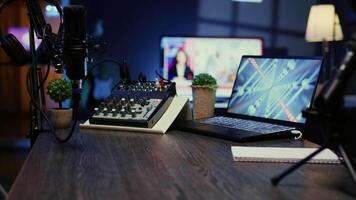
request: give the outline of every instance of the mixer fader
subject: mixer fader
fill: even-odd
[[[176,93],[175,87],[175,83],[165,83],[147,82],[143,83],[137,82],[138,83],[126,84],[120,84],[105,101],[102,101],[94,110],[94,114],[89,120],[91,124],[115,125],[124,126],[146,127],[151,128],[161,117],[168,108]]]

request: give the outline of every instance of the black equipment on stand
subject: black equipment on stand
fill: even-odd
[[[42,120],[45,119],[51,131],[59,142],[67,142],[71,137],[77,125],[78,117],[78,111],[80,100],[82,81],[86,74],[87,47],[86,42],[86,9],[82,6],[69,6],[64,8],[64,13],[62,17],[62,10],[58,4],[55,5],[61,17],[61,24],[58,36],[52,33],[51,26],[45,22],[41,9],[37,0],[26,0],[30,21],[30,47],[32,58],[32,64],[29,71],[28,82],[28,89],[31,100],[31,130],[29,135],[32,146],[42,129]],[[42,39],[46,49],[46,53],[49,54],[50,62],[54,65],[56,73],[62,73],[64,68],[66,70],[66,74],[72,81],[72,93],[73,115],[72,125],[70,130],[64,138],[59,136],[40,105],[39,90],[43,90],[43,79],[39,76],[40,71],[37,66],[37,58],[34,40],[34,30],[38,38]],[[54,1],[47,1],[49,2],[54,3]],[[63,29],[63,35],[61,34]]]
[[[44,80],[42,76],[41,68],[38,67],[38,62],[41,57],[46,57],[43,55],[48,54],[49,56],[48,62],[52,62],[56,68],[62,68],[61,49],[58,44],[58,38],[61,34],[61,31],[63,23],[63,19],[61,7],[59,5],[56,1],[47,0],[48,3],[53,4],[56,8],[60,15],[60,26],[58,36],[52,32],[50,25],[46,23],[41,10],[39,4],[37,0],[26,0],[26,4],[30,21],[29,36],[30,40],[31,64],[28,75],[28,92],[30,96],[30,102],[31,124],[30,132],[28,135],[33,145],[39,134],[42,130],[42,123],[43,119],[42,117],[46,118],[45,114],[41,107],[45,105],[43,82]],[[41,45],[45,47],[44,48],[43,52],[36,52],[34,31],[38,38],[43,40]]]
[[[82,87],[82,81],[86,75],[87,69],[87,58],[86,35],[86,9],[82,6],[77,5],[73,5],[64,8],[64,22],[63,53],[63,59],[66,71],[68,78],[72,80],[72,87],[73,119],[72,125],[70,131],[67,136],[63,139],[59,139],[60,142],[67,142],[71,137],[77,125],[78,120],[79,116],[79,110],[80,98]]]
[[[31,104],[30,108],[31,116],[31,129],[29,135],[31,141],[31,145],[33,145],[39,134],[42,128],[42,120],[40,111],[41,109],[40,107],[39,92],[38,88],[39,84],[38,69],[36,59],[36,54],[33,24],[30,19],[30,35],[29,33],[30,41],[30,49],[32,58],[32,62],[31,67],[29,70],[33,73],[30,73],[30,86],[31,90],[29,90],[31,100],[30,104]]]
[[[29,32],[30,50],[30,54],[28,53],[19,41],[13,34],[9,33],[3,35],[0,29],[0,45],[5,52],[11,59],[14,64],[21,66],[31,62],[31,66],[28,72],[26,81],[28,93],[31,98],[29,112],[30,110],[30,120],[31,124],[28,136],[31,138],[31,143],[33,144],[39,133],[42,129],[42,120],[43,112],[40,107],[46,105],[45,97],[45,93],[43,88],[43,84],[47,77],[49,70],[50,62],[52,62],[54,66],[62,68],[61,60],[60,56],[61,52],[61,48],[58,44],[63,23],[62,11],[60,6],[56,0],[45,0],[50,4],[54,5],[60,15],[60,27],[57,34],[53,33],[50,26],[46,23],[41,11],[38,1],[26,0],[26,4],[30,23]],[[41,67],[38,66],[39,63],[43,63],[48,64],[47,72],[44,78],[42,75]],[[39,39],[43,39],[36,51],[34,39],[34,31]],[[0,5],[0,13],[5,6],[14,0],[3,0]]]
[[[302,112],[306,118],[315,120],[324,125],[329,126],[324,129],[325,133],[323,133],[325,138],[324,144],[314,152],[308,156],[284,171],[280,174],[272,178],[271,181],[273,185],[277,185],[282,179],[304,164],[326,148],[330,148],[340,155],[346,167],[349,171],[354,182],[356,183],[356,174],[353,161],[350,158],[349,153],[344,147],[346,143],[344,126],[346,121],[345,109],[343,103],[343,98],[344,92],[348,83],[356,69],[356,34],[354,34],[351,40],[348,44],[348,48],[345,57],[338,70],[336,76],[323,87],[320,94],[315,101],[315,108],[308,109]]]

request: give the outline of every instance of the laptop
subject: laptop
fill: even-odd
[[[306,120],[302,115],[302,110],[311,106],[315,93],[318,82],[323,60],[322,57],[284,57],[252,56],[243,56],[237,71],[232,93],[229,99],[227,111],[222,116],[218,116],[197,120],[192,120],[181,122],[175,125],[177,129],[241,142],[262,140],[293,136],[292,133],[303,130]]]

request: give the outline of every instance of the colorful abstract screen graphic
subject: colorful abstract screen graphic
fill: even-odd
[[[263,41],[259,38],[230,38],[208,37],[182,37],[166,36],[161,38],[162,64],[164,77],[175,82],[178,95],[192,97],[191,81],[194,75],[201,73],[208,73],[218,80],[217,98],[226,100],[230,97],[238,65],[239,66],[242,55],[262,55]]]
[[[322,58],[274,58],[252,57],[243,57],[240,64],[228,108],[228,112],[237,114],[274,119],[292,122],[304,123],[306,121],[302,116],[301,111],[306,107],[310,106],[317,83],[322,62]]]

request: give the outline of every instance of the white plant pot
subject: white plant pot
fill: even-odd
[[[199,119],[206,118],[214,116],[216,89],[200,86],[192,86],[193,92],[193,115],[194,119]]]
[[[69,127],[71,123],[72,119],[72,110],[71,108],[67,109],[49,109],[48,111],[49,117],[55,129],[64,129]]]

